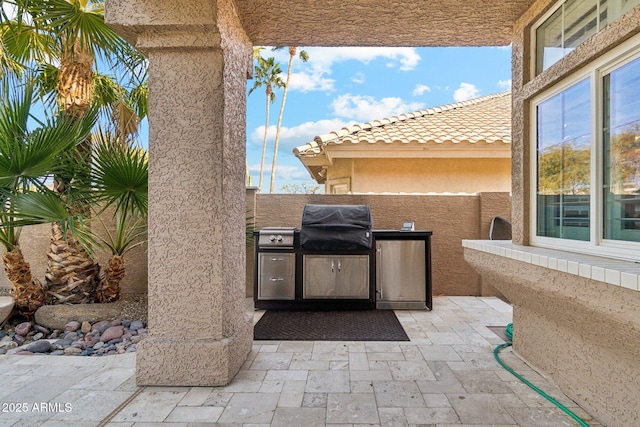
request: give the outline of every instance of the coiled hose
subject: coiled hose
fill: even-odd
[[[581,426],[588,427],[590,426],[586,423],[570,410],[551,396],[533,384],[502,361],[499,356],[499,351],[507,347],[512,346],[513,330],[513,324],[509,323],[506,328],[506,335],[509,341],[498,345],[493,351],[496,361],[505,369],[525,384],[559,408],[577,422]]]

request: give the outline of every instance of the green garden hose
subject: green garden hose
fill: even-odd
[[[509,323],[506,328],[506,335],[509,341],[498,345],[493,351],[495,359],[500,365],[517,378],[532,389],[559,408],[577,422],[580,426],[589,427],[589,425],[582,420],[574,413],[551,396],[533,384],[521,375],[519,374],[503,362],[499,357],[499,351],[512,345],[513,329],[513,324]]]

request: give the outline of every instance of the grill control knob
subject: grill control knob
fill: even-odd
[[[283,239],[282,235],[278,235],[277,238],[278,242],[282,242],[283,240]]]
[[[272,243],[273,242],[276,240],[276,236],[274,235],[270,235],[269,239]]]

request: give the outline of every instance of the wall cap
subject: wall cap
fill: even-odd
[[[483,240],[462,240],[463,248],[480,251],[546,268],[613,285],[633,290],[639,291],[640,279],[640,265],[634,262],[583,254],[550,249],[537,247],[516,245],[509,241]]]

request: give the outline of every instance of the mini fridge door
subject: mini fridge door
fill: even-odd
[[[377,296],[376,307],[382,309],[426,309],[426,285],[425,240],[378,240],[376,244],[377,254],[377,276],[376,283]]]

